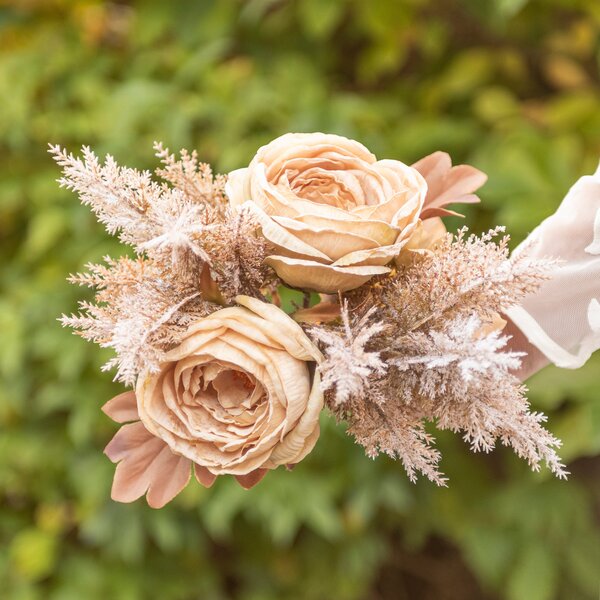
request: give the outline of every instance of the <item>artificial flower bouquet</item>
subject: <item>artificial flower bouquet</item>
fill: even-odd
[[[105,368],[116,368],[116,379],[133,388],[107,402],[102,410],[121,426],[104,451],[116,465],[112,498],[127,503],[145,495],[151,507],[162,507],[186,486],[192,476],[207,487],[220,475],[232,475],[248,489],[279,465],[290,469],[312,451],[319,437],[319,415],[325,407],[348,426],[348,431],[372,458],[382,452],[401,460],[411,481],[420,473],[442,486],[447,481],[439,469],[440,454],[425,423],[460,433],[474,451],[490,451],[499,439],[537,470],[543,461],[559,478],[567,475],[555,451],[560,442],[542,426],[545,416],[530,411],[523,386],[514,374],[523,353],[507,350],[501,315],[539,287],[555,266],[551,260],[531,256],[526,247],[510,257],[502,227],[478,237],[463,230],[448,234],[441,218],[452,213],[449,204],[478,202],[475,193],[487,176],[469,165],[452,166],[449,156],[439,151],[410,166],[396,160],[379,160],[361,144],[334,134],[286,134],[259,149],[248,167],[216,177],[208,165],[199,162],[196,153],[181,152],[179,159],[158,143],[154,148],[162,164],[155,174],[118,166],[109,155],[103,163],[86,147],[80,159],[55,146],[50,149],[64,172],[60,184],[76,192],[111,233],[133,248],[136,254],[87,266],[88,272],[70,277],[71,282],[97,289],[95,303],[81,302],[81,314],[62,318],[82,336],[116,352]],[[281,310],[282,289],[299,291],[293,311]]]

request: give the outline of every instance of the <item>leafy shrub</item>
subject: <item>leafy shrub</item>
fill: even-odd
[[[98,368],[108,357],[60,328],[55,317],[73,309],[80,290],[70,289],[64,278],[88,261],[121,251],[76,199],[56,186],[57,170],[45,152],[48,141],[72,148],[87,144],[133,166],[153,167],[152,140],[159,139],[172,148],[193,147],[220,172],[245,165],[259,145],[288,130],[328,130],[361,140],[377,154],[410,162],[438,148],[489,172],[482,205],[468,212],[467,223],[478,232],[498,221],[507,225],[516,242],[555,208],[573,180],[595,168],[600,152],[600,13],[596,0],[395,0],[239,0],[106,2],[99,0],[5,0],[0,9],[0,490],[0,591],[12,600],[240,598],[250,600],[278,598],[506,598],[510,600],[588,599],[597,595],[600,554],[598,455],[600,451],[600,356],[576,374],[549,368],[530,381],[532,403],[550,414],[550,428],[566,442],[562,453],[573,474],[566,484],[546,474],[534,475],[502,448],[488,456],[473,456],[452,436],[440,440],[452,486],[442,490],[425,481],[409,485],[400,465],[382,458],[373,463],[324,414],[322,437],[313,454],[291,474],[276,472],[249,493],[226,479],[208,491],[192,485],[170,506],[156,513],[143,504],[117,505],[108,499],[113,467],[101,452],[115,429],[98,407],[120,389]]]

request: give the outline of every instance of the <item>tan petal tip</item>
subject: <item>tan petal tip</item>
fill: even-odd
[[[268,469],[264,469],[260,468],[253,471],[245,475],[236,475],[235,478],[242,487],[247,490],[252,488],[257,484],[264,478],[268,471]]]
[[[322,302],[312,307],[298,310],[291,315],[296,322],[312,324],[326,323],[334,321],[340,317],[340,306],[338,303],[328,302]]]
[[[194,473],[197,480],[202,486],[206,488],[210,488],[214,483],[217,477],[218,476],[210,472],[207,468],[197,464],[194,464]]]
[[[118,423],[124,423],[139,420],[135,392],[131,391],[127,391],[114,397],[103,405],[101,409],[109,418]]]

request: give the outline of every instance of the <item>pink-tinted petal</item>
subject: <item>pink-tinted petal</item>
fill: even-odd
[[[173,453],[166,443],[163,449],[152,464],[151,468],[152,474],[146,500],[151,508],[160,508],[169,502],[174,498],[186,487],[190,480],[191,476],[191,461],[185,457]]]
[[[203,486],[207,488],[210,488],[216,480],[217,476],[209,471],[207,468],[197,464],[194,464],[194,470],[195,476],[198,482]]]
[[[264,478],[268,471],[268,469],[259,468],[245,475],[236,475],[235,478],[242,487],[247,490],[251,488],[260,482]]]
[[[115,463],[128,457],[133,454],[139,455],[141,449],[149,445],[164,443],[149,432],[140,421],[135,423],[127,424],[120,428],[106,447],[104,451],[111,461]]]
[[[431,179],[436,179],[440,177],[451,168],[452,164],[451,159],[448,153],[440,151],[436,151],[414,163],[412,167],[419,171],[428,182]]]
[[[145,494],[150,483],[149,466],[164,447],[164,442],[150,434],[140,422],[126,425],[119,430],[105,449],[105,454],[114,462],[119,462],[115,471],[111,495],[113,500],[121,502],[132,502]]]
[[[456,217],[464,218],[464,215],[458,212],[451,210],[443,208],[430,208],[432,207],[426,209],[421,212],[420,217],[422,221],[428,220],[432,218],[439,217],[455,216]],[[479,203],[479,198],[475,196],[476,200],[469,202],[461,201],[461,203]]]
[[[473,193],[486,182],[487,177],[484,173],[469,165],[460,165],[452,167],[449,155],[443,152],[436,152],[413,164],[414,168],[420,172],[427,181],[428,191],[420,216],[422,220],[437,216],[457,215],[458,213],[444,209],[446,205],[454,203],[470,204],[479,202],[479,198]]]
[[[148,491],[148,503],[155,508],[161,507],[177,495],[189,481],[191,472],[189,459],[174,454],[164,442],[150,433],[140,421],[123,426],[112,439],[105,449],[105,453],[112,462],[118,462],[112,488],[111,497],[117,502],[131,502],[138,499]]]
[[[442,206],[449,203],[459,201],[464,202],[463,198],[471,199],[471,203],[475,197],[471,194],[483,185],[487,180],[487,175],[481,171],[469,165],[458,165],[450,169],[444,176],[442,180],[443,188],[430,206]]]
[[[132,390],[118,395],[111,399],[102,407],[102,411],[115,422],[120,423],[124,423],[139,420],[135,393]]]

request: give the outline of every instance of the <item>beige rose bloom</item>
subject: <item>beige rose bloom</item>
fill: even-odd
[[[275,246],[277,253],[268,257],[266,261],[286,283],[294,287],[328,293],[355,289],[374,276],[389,272],[387,265],[407,243],[417,224],[427,191],[426,181],[417,170],[396,160],[379,160],[360,143],[340,136],[320,133],[283,135],[260,149],[248,167],[230,173],[226,190],[232,207],[249,201],[258,218],[265,236]]]
[[[321,360],[321,354],[296,323],[277,307],[253,298],[241,296],[236,299],[239,306],[222,309],[192,325],[180,345],[168,353],[158,372],[140,376],[135,392],[119,396],[108,403],[104,409],[116,422],[139,421],[123,426],[105,450],[107,455],[118,464],[113,485],[113,498],[125,502],[135,500],[148,491],[148,501],[151,506],[161,506],[170,500],[189,482],[192,464],[197,478],[203,485],[211,485],[217,475],[233,473],[245,488],[257,483],[269,469],[298,463],[312,450],[319,435],[319,415],[324,404],[318,372],[310,367]]]

